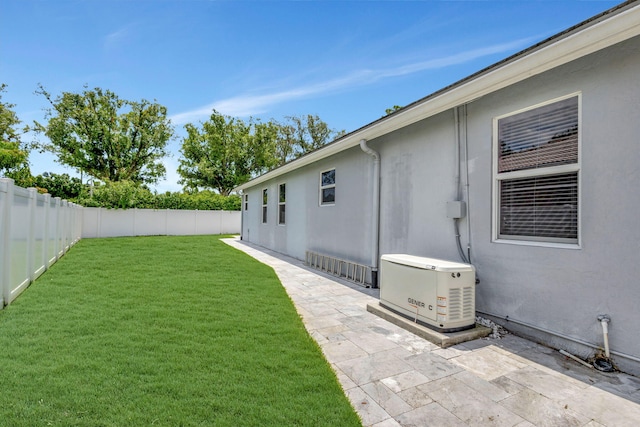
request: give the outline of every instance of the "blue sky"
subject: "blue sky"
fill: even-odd
[[[125,100],[153,99],[167,107],[178,137],[168,145],[173,157],[166,159],[167,179],[156,186],[157,191],[180,191],[176,171],[184,124],[205,121],[213,109],[235,117],[283,120],[285,116],[316,114],[336,130],[353,131],[384,115],[387,108],[406,105],[615,5],[617,1],[302,1],[110,0],[3,0],[0,6],[0,81],[9,85],[2,101],[16,104],[14,109],[25,124],[43,120],[46,100],[34,94],[39,82],[52,94],[83,91],[83,85],[109,89]],[[33,153],[30,157],[32,174],[73,172],[55,163],[52,155]]]

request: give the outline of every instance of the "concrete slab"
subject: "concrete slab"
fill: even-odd
[[[488,336],[492,332],[490,328],[478,324],[472,329],[450,333],[442,333],[431,329],[427,327],[414,322],[387,309],[378,303],[367,304],[367,311],[376,315],[402,328],[443,348],[450,347],[465,342]]]

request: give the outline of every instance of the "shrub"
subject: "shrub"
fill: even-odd
[[[94,187],[91,195],[79,197],[72,201],[87,207],[98,207],[128,209],[134,208],[143,209],[166,209],[189,210],[240,210],[241,198],[237,195],[224,196],[211,191],[203,191],[191,193],[168,192],[159,194],[155,194],[145,187],[136,184],[130,181],[120,181],[99,185]]]

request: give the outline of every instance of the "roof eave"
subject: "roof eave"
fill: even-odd
[[[481,97],[605,48],[636,36],[640,35],[640,6],[634,1],[614,8],[483,70],[444,89],[426,97],[390,115],[373,122],[319,149],[256,178],[235,188],[234,191],[241,191],[300,168],[358,145],[362,139],[371,140],[453,108],[470,102]]]

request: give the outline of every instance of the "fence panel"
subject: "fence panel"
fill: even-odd
[[[45,271],[47,267],[46,263],[45,250],[46,230],[47,220],[46,201],[44,196],[36,197],[35,198],[31,225],[34,236],[33,240],[32,263],[30,269],[33,273],[32,281],[34,280]]]
[[[196,233],[195,221],[196,215],[194,215],[195,211],[187,210],[166,210],[167,220],[167,235],[195,235]]]
[[[241,221],[241,212],[237,211],[165,210],[141,209],[130,209],[126,210],[98,208],[83,208],[83,219],[82,238],[93,238],[129,236],[170,235],[236,234],[240,233]]]
[[[220,234],[240,234],[241,222],[241,212],[220,211]]]
[[[38,194],[36,190],[17,187],[11,179],[0,178],[0,309],[11,302],[28,286],[71,248],[81,238],[128,236],[159,235],[234,234],[241,232],[241,211],[150,210],[146,209],[114,210],[99,208],[85,208],[46,194]]]
[[[168,224],[167,211],[163,210],[151,210],[133,209],[134,230],[136,236],[163,235],[167,235]]]
[[[42,195],[37,193],[36,189],[26,189],[15,186],[12,179],[0,178],[0,309],[11,302],[68,249],[80,239],[81,233],[82,212],[80,206],[57,199],[51,199],[50,195]]]
[[[47,268],[57,261],[57,249],[58,235],[59,231],[57,226],[60,213],[60,198],[48,198],[48,205],[47,234],[46,256],[47,262]]]
[[[30,217],[29,194],[28,190],[16,186],[14,190],[10,216],[11,220],[11,226],[9,230],[10,248],[11,257],[9,266],[11,290],[6,294],[7,304],[11,302],[29,283],[28,258],[30,250],[29,245]]]

